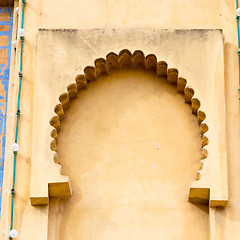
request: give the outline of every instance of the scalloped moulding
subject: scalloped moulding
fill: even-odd
[[[57,152],[57,144],[58,132],[61,131],[61,120],[64,119],[64,112],[71,106],[70,102],[72,98],[76,97],[78,91],[87,90],[87,85],[96,80],[103,75],[107,75],[112,72],[129,68],[138,69],[143,69],[154,72],[158,77],[167,78],[169,84],[175,85],[178,92],[184,95],[185,102],[192,108],[192,113],[197,116],[199,126],[202,138],[202,159],[199,159],[200,163],[199,170],[196,175],[196,180],[190,185],[189,194],[189,202],[208,204],[212,207],[226,207],[228,200],[226,150],[224,123],[225,118],[223,97],[224,95],[223,72],[222,68],[223,62],[222,46],[220,41],[217,51],[215,71],[216,87],[209,87],[205,85],[205,89],[201,89],[201,83],[188,81],[184,78],[179,76],[179,71],[175,68],[168,68],[168,64],[164,61],[157,61],[157,57],[153,54],[149,54],[145,57],[143,51],[137,50],[132,53],[127,49],[121,50],[119,54],[112,52],[107,54],[106,59],[98,57],[95,61],[95,66],[88,66],[83,69],[84,74],[77,74],[75,78],[75,82],[64,86],[67,91],[62,91],[60,87],[52,94],[54,83],[49,82],[44,86],[36,80],[34,99],[35,110],[34,121],[33,156],[30,199],[32,205],[47,205],[49,201],[49,197],[58,197],[63,198],[71,196],[71,187],[68,177],[61,175]],[[48,103],[47,109],[44,109],[40,117],[39,112],[40,100],[43,96]],[[52,39],[62,32],[50,32]],[[40,30],[40,39],[45,34],[45,30]],[[59,92],[59,103],[55,102],[57,92]],[[48,86],[51,90],[48,94],[44,94]],[[215,97],[214,101],[209,101],[213,93]],[[66,35],[71,35],[75,33],[73,30]],[[49,159],[49,161],[42,161],[42,159]],[[40,63],[39,69],[43,68]],[[216,109],[223,109],[220,112]]]

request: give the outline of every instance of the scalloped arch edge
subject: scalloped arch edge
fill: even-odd
[[[65,118],[64,113],[70,106],[70,102],[72,98],[76,97],[78,91],[85,90],[90,82],[95,81],[102,75],[107,75],[113,71],[121,69],[131,68],[134,69],[143,69],[147,71],[153,71],[159,78],[166,78],[169,84],[177,86],[176,87],[177,92],[184,95],[185,102],[190,105],[193,114],[197,116],[202,138],[202,147],[203,155],[201,159],[207,160],[208,149],[203,148],[208,145],[209,141],[208,137],[205,135],[208,131],[208,126],[205,122],[206,118],[206,114],[201,110],[201,104],[198,98],[195,97],[195,91],[187,84],[187,80],[179,76],[179,71],[175,68],[168,68],[168,64],[164,61],[157,61],[157,57],[153,54],[146,55],[140,50],[136,50],[133,54],[127,49],[122,49],[118,55],[115,53],[111,52],[107,54],[106,59],[99,58],[94,61],[95,66],[88,66],[84,68],[84,74],[78,74],[75,78],[75,83],[72,83],[67,86],[66,91],[59,96],[59,103],[55,106],[54,111],[56,115],[52,116],[49,123],[55,130],[49,133],[53,140],[52,141],[49,148],[54,152],[53,162],[60,164],[56,161],[57,155],[57,140],[61,125],[61,120]],[[65,182],[52,182],[48,183],[47,194],[39,197],[33,196],[30,197],[32,205],[47,205],[49,197],[71,197],[71,188],[69,180]],[[190,187],[189,196],[189,202],[212,202],[209,199],[210,192],[209,188],[196,188]],[[196,177],[196,181],[191,184],[200,182],[203,171],[205,161],[200,161],[200,169],[197,173]]]

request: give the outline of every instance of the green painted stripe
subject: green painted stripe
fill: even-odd
[[[16,164],[17,152],[14,152],[14,156],[13,171],[13,175],[12,190],[14,191],[11,191],[12,196],[11,209],[11,215],[10,232],[13,228],[13,216],[14,202],[15,186],[16,168]],[[15,139],[15,143],[17,143],[18,133],[19,126],[20,110],[20,99],[21,93],[22,77],[22,73],[20,73],[19,76],[19,87],[18,92],[17,111],[16,113],[17,117],[16,124]],[[21,37],[21,42],[20,61],[20,72],[22,72],[22,67],[23,65],[22,61],[23,55],[23,43],[24,37]],[[23,28],[24,18],[25,0],[22,0],[22,15],[21,28]],[[10,237],[9,235],[9,239],[13,239]]]
[[[239,18],[240,17],[236,16],[237,24],[238,38],[238,51],[239,65],[239,89],[238,89],[240,93],[240,37],[239,22]],[[238,0],[236,0],[236,11],[239,7]]]

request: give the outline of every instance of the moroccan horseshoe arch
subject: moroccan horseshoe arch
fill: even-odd
[[[205,134],[209,129],[206,123],[206,113],[200,109],[201,104],[198,98],[194,98],[194,91],[191,87],[187,86],[187,80],[178,76],[178,70],[175,68],[168,68],[166,61],[157,61],[157,57],[153,54],[150,54],[145,57],[144,53],[140,50],[136,50],[133,54],[127,49],[124,49],[118,54],[111,52],[106,56],[106,60],[103,58],[99,58],[94,61],[95,66],[88,66],[84,68],[84,74],[80,74],[75,77],[75,82],[67,86],[67,92],[60,94],[59,99],[60,103],[55,106],[54,111],[57,114],[50,119],[50,125],[54,128],[50,134],[53,139],[50,144],[50,148],[54,153],[54,157],[53,155],[54,162],[60,164],[57,153],[57,144],[58,132],[60,131],[61,121],[65,116],[64,112],[70,107],[70,101],[77,96],[77,92],[87,88],[87,84],[98,79],[101,76],[107,76],[109,73],[123,69],[129,68],[136,69],[140,69],[153,72],[160,78],[166,78],[170,85],[175,85],[179,93],[184,95],[184,101],[192,107],[192,114],[197,116],[202,139],[202,156],[200,162],[200,167],[196,175],[196,181],[200,181],[203,169],[204,170],[208,155],[208,151],[205,147],[209,144],[209,139]],[[189,202],[205,203],[209,202],[210,188],[190,188],[189,193]]]

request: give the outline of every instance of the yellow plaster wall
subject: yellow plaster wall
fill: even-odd
[[[166,79],[159,79],[155,74],[138,71],[122,71],[103,78],[90,84],[87,90],[79,92],[77,98],[71,102],[71,106],[66,115],[61,125],[61,129],[58,139],[58,147],[59,161],[63,167],[62,173],[69,176],[73,190],[73,195],[69,201],[64,201],[60,206],[53,200],[50,206],[50,215],[54,216],[49,222],[49,239],[59,239],[63,240],[72,239],[99,239],[104,240],[117,239],[192,239],[193,235],[198,232],[194,239],[208,239],[208,207],[188,203],[187,198],[189,184],[194,178],[201,156],[201,142],[200,131],[196,116],[193,115],[190,106],[184,103],[184,97],[176,92],[175,87],[168,84]],[[59,206],[59,213],[54,213]]]
[[[14,228],[21,229],[24,210],[28,213],[30,206],[26,207],[29,195],[30,161],[31,153],[32,109],[32,101],[33,83],[36,78],[36,69],[38,28],[100,28],[98,27],[107,28],[155,28],[164,29],[185,28],[189,29],[194,28],[222,28],[224,35],[224,42],[226,102],[226,117],[228,168],[229,192],[230,194],[229,205],[227,209],[216,212],[216,222],[218,234],[218,239],[238,239],[240,231],[240,211],[239,204],[240,194],[239,177],[240,167],[238,159],[239,153],[239,122],[238,77],[237,38],[235,15],[235,1],[226,0],[216,1],[185,1],[181,0],[175,1],[111,1],[56,1],[38,0],[36,1],[27,1],[26,7],[24,27],[27,33],[25,38],[23,59],[24,65],[23,69],[24,73],[21,106],[22,111],[19,136],[20,149],[17,166],[17,172],[16,187],[17,191],[15,209]],[[9,226],[9,211],[10,205],[5,204],[5,210],[2,214],[1,229],[6,229],[6,233]],[[16,94],[17,81],[18,59],[17,61],[15,71],[12,67],[11,76],[11,82],[16,82],[9,96]],[[11,144],[14,124],[11,119],[8,119],[8,132],[7,149]],[[11,181],[9,176],[5,182],[5,189],[9,186]],[[9,104],[9,113],[14,111],[14,104]],[[29,215],[25,214],[24,222],[30,222]],[[11,172],[11,165],[6,164],[6,171]],[[19,60],[19,46],[16,55]],[[14,67],[14,55],[11,62]],[[194,51],[201,51],[199,48]],[[39,210],[45,212],[45,210]]]
[[[82,71],[83,66],[92,61],[91,56],[104,56],[109,48],[117,52],[125,46],[129,47],[130,49],[139,48],[143,49],[146,54],[155,51],[157,56],[162,56],[172,65],[174,62],[179,69],[181,76],[187,75],[188,84],[196,89],[195,97],[199,97],[202,101],[202,110],[206,111],[207,115],[207,123],[211,125],[208,137],[215,140],[210,140],[209,148],[209,160],[206,160],[209,170],[216,175],[213,179],[219,183],[215,186],[221,187],[222,178],[219,179],[218,166],[218,135],[221,131],[217,130],[222,127],[215,115],[224,115],[224,111],[218,111],[217,105],[224,107],[218,96],[218,91],[223,91],[222,42],[222,36],[221,31],[217,30],[213,31],[173,31],[149,30],[141,29],[135,30],[125,29],[104,31],[103,29],[89,31],[85,30],[40,30],[38,37],[38,57],[37,76],[34,86],[34,113],[33,140],[31,190],[31,198],[39,197],[43,194],[47,199],[47,185],[43,184],[50,175],[55,182],[58,177],[52,167],[53,152],[50,151],[49,145],[52,140],[49,136],[51,129],[49,119],[54,115],[53,110],[58,101],[56,100],[60,94],[66,91],[66,86],[73,81],[76,72]],[[50,213],[49,230],[49,234],[54,236],[58,232],[56,228],[51,226],[56,223],[56,217],[60,222],[59,215],[59,210],[51,204]],[[86,39],[90,39],[95,45],[91,48],[86,48]],[[202,54],[198,53],[193,56],[190,51],[195,48],[202,49]],[[178,57],[178,53],[184,48],[184,53],[181,60]],[[207,61],[203,61],[202,57],[208,54],[210,56]],[[123,40],[125,35],[129,37],[127,43]],[[201,72],[203,75],[196,76],[194,72]],[[25,229],[28,223],[23,221],[23,225]],[[181,146],[177,146],[176,152],[180,151]],[[157,45],[160,39],[164,44]],[[177,36],[181,36],[181,40],[177,41]],[[70,161],[68,165],[74,165],[74,162]],[[107,200],[112,195],[107,194],[106,196]],[[175,52],[169,56],[169,51]],[[191,69],[191,62],[195,63]],[[207,230],[202,233],[207,235]],[[25,233],[21,238],[26,238]],[[140,38],[143,34],[146,38]],[[167,106],[167,100],[163,100]],[[186,198],[182,202],[186,204]],[[217,86],[213,84],[216,80]],[[73,134],[72,138],[77,137]],[[187,187],[185,190],[187,195]],[[63,209],[62,205],[59,209]],[[197,218],[197,214],[193,213]]]

